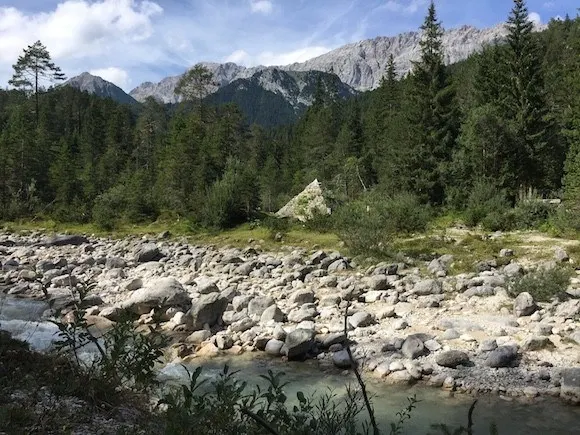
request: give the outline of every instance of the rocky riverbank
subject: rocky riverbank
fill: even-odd
[[[361,367],[386,382],[407,384],[418,382],[455,391],[533,397],[550,394],[576,404],[580,403],[580,301],[573,277],[567,300],[539,304],[526,292],[513,299],[506,290],[511,279],[527,272],[506,248],[496,254],[503,260],[481,259],[472,273],[446,276],[454,260],[448,255],[429,262],[382,263],[363,268],[337,252],[294,250],[282,246],[279,252],[262,252],[258,245],[240,249],[190,245],[186,242],[155,238],[98,239],[79,236],[48,238],[42,234],[0,234],[0,292],[16,297],[48,298],[54,308],[43,315],[50,316],[60,307],[66,321],[71,285],[90,289],[83,302],[90,322],[107,328],[125,311],[132,312],[140,325],[156,324],[173,340],[166,352],[167,362],[193,362],[223,354],[234,355],[249,352],[264,352],[275,358],[314,358],[327,365],[345,369],[351,366],[344,348],[344,313],[348,302],[348,340]],[[554,261],[567,261],[566,253],[556,249]]]

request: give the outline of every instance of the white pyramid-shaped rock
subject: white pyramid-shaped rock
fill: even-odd
[[[323,196],[321,187],[317,179],[316,179],[311,183],[300,193],[293,198],[283,207],[276,213],[276,217],[288,217],[297,219],[303,222],[310,219],[317,214],[328,215],[332,211],[327,206]]]

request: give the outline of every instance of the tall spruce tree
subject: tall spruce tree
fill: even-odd
[[[507,21],[508,32],[506,49],[504,52],[507,77],[498,83],[504,87],[500,101],[505,117],[511,121],[518,142],[514,154],[517,158],[513,170],[518,176],[520,187],[527,188],[532,187],[544,190],[556,187],[559,175],[553,170],[561,164],[562,152],[554,138],[553,126],[548,117],[548,107],[546,99],[540,47],[533,33],[533,26],[524,0],[514,0],[514,4]]]
[[[51,61],[51,56],[47,49],[40,41],[36,42],[24,49],[24,53],[18,58],[17,63],[13,65],[14,73],[13,77],[9,80],[9,84],[15,87],[15,88],[33,92],[35,98],[36,118],[38,122],[39,116],[39,92],[42,86],[42,82],[47,80],[52,83],[62,81],[66,79],[60,68]]]
[[[568,143],[569,148],[565,164],[564,188],[565,198],[573,202],[576,208],[580,207],[580,16],[573,22],[564,23],[570,26],[566,46],[566,50],[562,52],[564,60],[561,70],[563,78],[563,84],[568,93],[569,97],[562,111],[562,122],[565,137]]]
[[[406,169],[410,177],[410,187],[423,198],[437,204],[443,202],[445,182],[458,128],[458,113],[454,100],[454,91],[449,82],[447,72],[443,61],[444,57],[442,44],[443,28],[437,17],[433,0],[429,5],[428,13],[421,28],[423,35],[420,43],[421,59],[413,65],[411,97],[413,101],[410,120],[415,133],[411,144],[412,152],[408,154]]]

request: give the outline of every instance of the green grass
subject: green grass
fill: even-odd
[[[549,237],[550,234],[525,231],[504,232],[499,238],[489,239],[486,232],[475,230],[463,230],[450,226],[458,220],[456,215],[443,215],[435,220],[427,231],[414,237],[399,236],[393,238],[389,247],[389,254],[384,258],[376,258],[368,259],[358,255],[357,262],[362,265],[373,261],[392,260],[397,261],[401,259],[401,254],[418,261],[427,261],[445,254],[454,255],[454,262],[449,273],[454,274],[474,271],[474,264],[479,261],[495,258],[500,265],[514,258],[500,258],[499,253],[502,248],[510,248],[514,250],[517,260],[536,262],[553,259],[554,246],[561,245],[576,263],[580,261],[580,242],[576,239],[569,240],[560,239],[530,240],[535,236]],[[188,220],[167,220],[138,224],[122,224],[113,231],[105,231],[92,224],[78,224],[58,223],[50,220],[38,221],[23,221],[4,223],[5,230],[17,232],[43,231],[49,233],[73,233],[115,238],[146,235],[155,236],[164,231],[169,231],[172,238],[184,238],[194,244],[222,246],[245,247],[251,244],[258,244],[264,249],[273,251],[290,248],[337,250],[344,255],[352,255],[336,233],[328,231],[323,232],[308,228],[300,223],[292,223],[284,230],[280,231],[283,236],[280,242],[275,241],[273,236],[275,232],[264,223],[254,224],[247,223],[231,229],[214,232],[193,227]]]
[[[34,231],[41,231],[51,233],[86,234],[101,237],[121,238],[129,236],[156,235],[164,231],[169,231],[172,237],[185,237],[193,243],[204,244],[211,244],[221,246],[227,245],[241,247],[247,246],[250,239],[258,243],[265,249],[278,249],[283,246],[301,247],[307,249],[345,250],[338,236],[328,232],[323,233],[306,229],[302,224],[293,224],[288,231],[284,233],[282,242],[277,242],[273,240],[270,229],[263,226],[252,226],[248,224],[244,224],[232,229],[215,232],[198,229],[193,229],[188,221],[158,221],[150,223],[136,224],[121,224],[115,230],[107,231],[99,228],[93,224],[61,223],[49,220],[41,221],[28,221],[7,222],[2,225],[6,231],[24,233]]]

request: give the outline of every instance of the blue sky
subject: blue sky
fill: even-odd
[[[69,77],[88,70],[129,90],[145,81],[157,81],[166,76],[178,74],[199,61],[232,61],[249,66],[258,64],[277,65],[301,61],[324,53],[347,43],[378,36],[388,36],[417,29],[423,20],[429,0],[0,0],[0,86],[5,86],[12,72],[12,66],[23,48],[39,39],[47,46],[55,61]],[[435,0],[439,16],[446,28],[467,24],[481,27],[490,26],[505,20],[512,5],[512,0]],[[528,7],[536,19],[546,22],[551,18],[568,14],[575,17],[578,0],[528,0]]]

